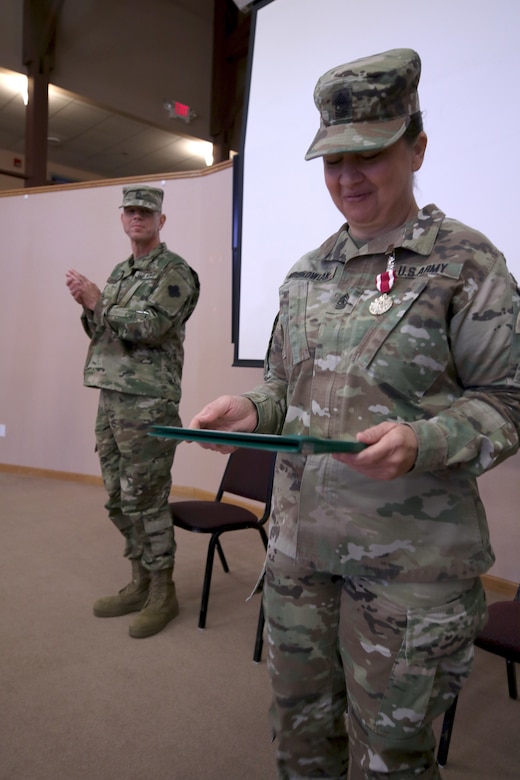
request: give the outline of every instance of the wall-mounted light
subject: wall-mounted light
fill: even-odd
[[[210,166],[213,165],[214,158],[213,151],[213,143],[206,141],[193,139],[189,141],[189,148],[193,154],[204,159],[206,166]]]
[[[26,75],[10,71],[5,71],[0,73],[0,77],[13,93],[18,93],[22,98],[24,105],[28,106],[28,79]]]
[[[27,76],[22,76],[23,82],[20,87],[20,94],[21,94],[24,105],[25,106],[27,106],[29,101],[28,90],[28,80]]]
[[[208,167],[212,165],[214,160],[213,145],[212,143],[207,142],[207,146],[204,151],[204,156],[205,162]]]

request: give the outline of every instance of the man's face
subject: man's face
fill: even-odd
[[[124,231],[131,240],[138,243],[148,243],[157,238],[160,230],[164,224],[165,216],[159,212],[136,206],[124,207],[121,215],[121,219]]]

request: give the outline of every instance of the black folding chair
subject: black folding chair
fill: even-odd
[[[509,694],[510,698],[516,700],[518,695],[515,663],[520,663],[520,585],[513,600],[503,600],[490,604],[488,621],[475,640],[475,646],[505,659]],[[457,696],[445,714],[442,726],[437,755],[437,763],[442,767],[446,766],[458,699]]]
[[[199,618],[199,628],[205,628],[215,551],[216,550],[225,573],[229,572],[229,567],[221,545],[220,537],[227,532],[249,529],[254,529],[259,533],[265,549],[267,549],[267,535],[264,527],[270,515],[275,453],[269,451],[245,448],[238,448],[230,454],[218,491],[213,500],[191,500],[170,502],[169,508],[174,525],[187,531],[206,534],[210,534],[205,570]],[[223,501],[223,496],[232,496],[260,502],[263,506],[260,518],[252,509]]]

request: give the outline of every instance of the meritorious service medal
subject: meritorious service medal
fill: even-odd
[[[395,262],[395,255],[392,251],[388,258],[386,271],[376,276],[376,286],[381,295],[370,302],[369,309],[370,313],[377,316],[385,313],[392,307],[393,301],[389,293],[394,284],[395,278],[394,266]]]

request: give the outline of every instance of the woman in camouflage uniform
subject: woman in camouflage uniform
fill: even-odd
[[[485,620],[485,601],[479,577],[494,561],[476,478],[518,450],[520,427],[520,330],[518,290],[499,251],[480,233],[450,218],[433,204],[419,209],[413,193],[414,173],[421,167],[426,147],[417,91],[421,63],[416,51],[398,49],[334,68],[319,78],[314,94],[322,122],[306,158],[323,157],[326,187],[347,222],[320,247],[298,260],[280,287],[280,308],[267,354],[264,383],[243,396],[223,396],[204,408],[190,424],[194,427],[356,439],[368,446],[359,453],[278,456],[264,594],[279,779],[346,778],[350,758],[352,780],[439,779],[431,722],[449,707],[471,669],[474,637]]]

